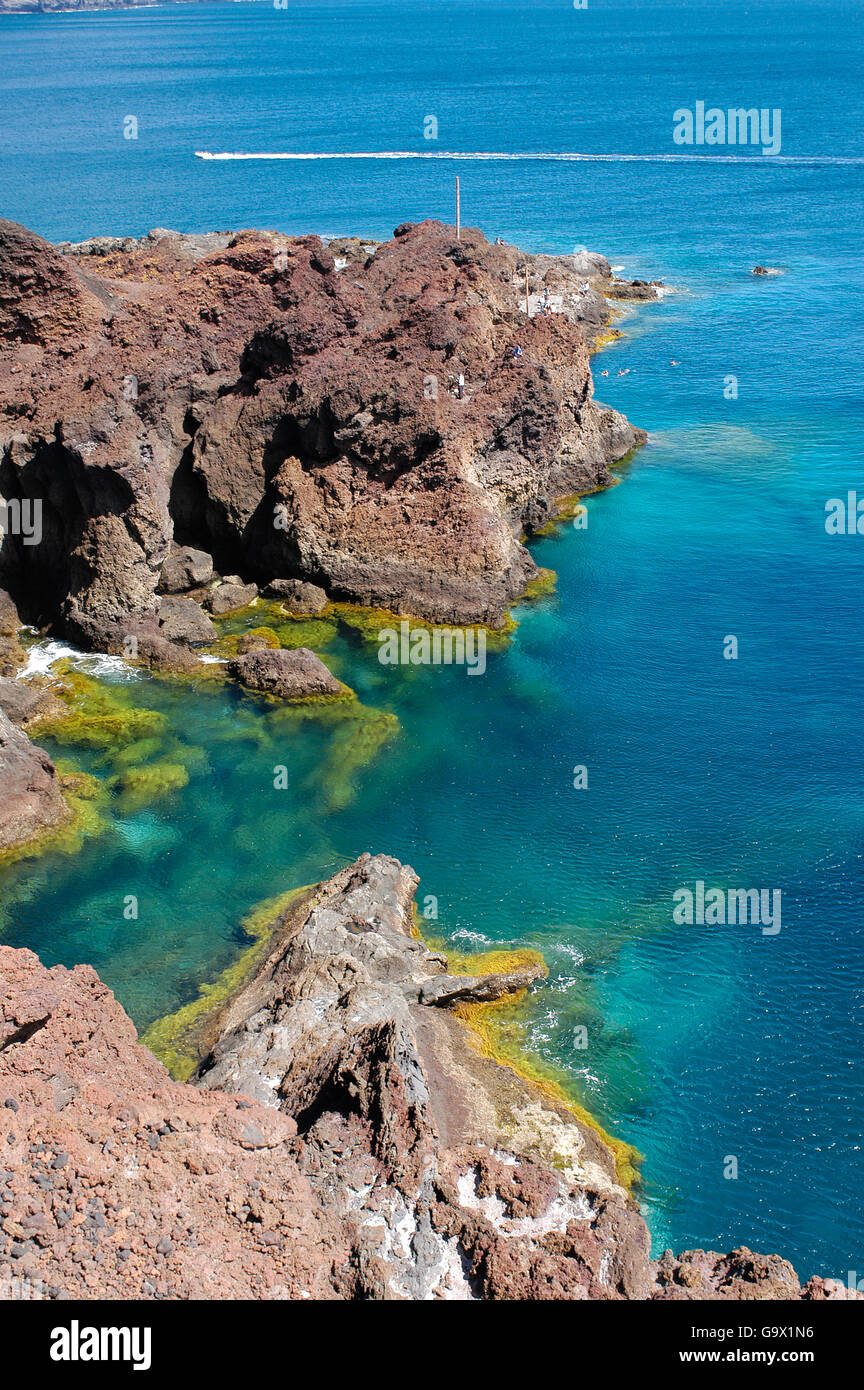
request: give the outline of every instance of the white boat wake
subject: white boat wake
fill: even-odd
[[[202,160],[223,161],[260,160],[268,161],[361,160],[509,161],[610,162],[684,162],[729,164],[748,163],[763,166],[772,164],[795,165],[859,165],[864,163],[864,156],[685,154],[649,154],[554,152],[452,152],[427,151],[281,152],[215,152],[196,150],[194,156]]]

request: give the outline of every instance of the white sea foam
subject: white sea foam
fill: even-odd
[[[36,675],[47,675],[57,661],[67,660],[77,669],[96,676],[119,676],[130,680],[136,678],[138,672],[121,657],[104,653],[85,653],[72,646],[57,640],[46,639],[36,643],[28,650],[26,663],[19,673],[19,677],[24,678]]]

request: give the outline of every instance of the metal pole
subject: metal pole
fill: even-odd
[[[460,181],[459,176],[456,176],[456,230],[457,240],[461,240],[461,214],[460,191]]]
[[[529,275],[527,265],[525,271],[526,308],[526,313],[529,318],[531,317],[530,310]]]

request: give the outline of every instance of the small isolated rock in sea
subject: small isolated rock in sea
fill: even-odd
[[[313,698],[341,696],[345,689],[320,659],[310,649],[298,648],[293,650],[269,649],[254,650],[232,660],[228,665],[228,674],[250,688],[287,699],[300,701]]]
[[[253,602],[258,596],[257,586],[253,584],[243,584],[241,580],[235,581],[233,577],[207,593],[204,602],[209,611],[215,615],[221,615],[244,608]]]
[[[327,595],[323,588],[309,582],[296,579],[276,579],[271,582],[266,591],[267,595],[281,599],[285,608],[291,613],[301,616],[314,616],[322,612],[328,602]]]
[[[217,630],[212,622],[193,599],[184,597],[163,597],[160,603],[159,612],[159,623],[164,636],[172,640],[194,644],[212,642],[218,635]]]
[[[206,552],[189,547],[178,547],[174,548],[162,567],[160,581],[160,591],[169,594],[182,593],[208,584],[213,576],[213,559]]]

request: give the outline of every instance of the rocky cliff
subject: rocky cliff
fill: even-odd
[[[0,947],[0,1130],[0,1283],[11,1277],[35,1296],[100,1298],[536,1299],[855,1298],[839,1285],[813,1278],[802,1290],[789,1263],[776,1256],[695,1251],[650,1262],[646,1227],[603,1139],[549,1091],[486,1056],[454,1010],[526,987],[539,971],[530,961],[493,974],[457,975],[417,937],[412,922],[415,874],[391,858],[366,856],[286,907],[252,976],[197,1033],[203,1056],[193,1085],[178,1084],[137,1040],[132,1024],[90,967],[45,969],[31,952]]]
[[[31,743],[29,738],[9,718],[0,705],[0,848],[1,853],[31,842],[68,819],[70,813],[63,796],[56,770],[45,752]],[[30,693],[25,686],[20,688],[25,697]],[[2,684],[14,684],[3,680]]]
[[[142,239],[100,239],[60,250],[11,222],[0,223],[0,495],[22,515],[39,519],[38,537],[7,525],[0,553],[0,578],[29,622],[57,625],[78,640],[105,647],[113,625],[142,634],[159,607],[160,574],[176,542],[200,548],[238,582],[311,581],[333,599],[356,601],[434,620],[496,624],[537,571],[520,538],[548,521],[559,498],[609,483],[612,465],[645,438],[621,416],[595,403],[588,348],[610,317],[605,296],[654,291],[613,282],[603,257],[539,258],[433,222],[399,227],[392,241],[377,247],[251,232],[197,237],[155,232]]]

